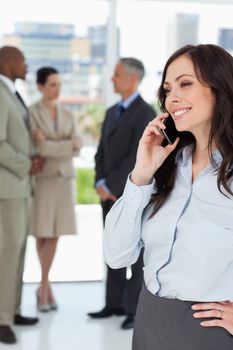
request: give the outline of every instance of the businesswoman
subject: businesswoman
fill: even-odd
[[[32,135],[37,153],[45,158],[45,164],[42,172],[35,177],[35,187],[32,226],[32,232],[37,239],[37,250],[41,266],[42,277],[40,286],[37,292],[38,309],[45,312],[57,308],[56,304],[49,281],[49,273],[56,250],[58,240],[61,235],[72,234],[76,234],[74,183],[74,178],[75,174],[72,162],[73,156],[79,152],[81,146],[81,142],[73,114],[57,102],[60,93],[61,81],[57,70],[51,67],[43,67],[37,71],[37,82],[38,88],[42,95],[42,99],[30,107],[30,122]]]
[[[168,60],[165,66],[159,91],[159,101],[164,112],[148,124],[139,143],[136,164],[128,179],[123,195],[116,203],[108,215],[106,221],[104,250],[107,263],[114,269],[133,264],[137,260],[142,246],[145,246],[144,261],[144,286],[140,295],[136,318],[133,341],[133,350],[229,350],[233,348],[233,225],[232,221],[233,209],[233,57],[223,49],[215,45],[188,45],[175,52]],[[173,144],[167,144],[161,130],[167,131],[164,121],[170,114],[179,133]]]

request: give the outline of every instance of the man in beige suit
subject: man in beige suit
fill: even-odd
[[[26,66],[24,57],[21,51],[14,47],[9,46],[0,47],[0,160],[0,282],[0,342],[11,344],[16,342],[16,337],[11,327],[13,323],[23,325],[31,325],[38,322],[38,318],[31,318],[22,316],[19,312],[21,297],[23,267],[26,242],[26,236],[29,220],[30,174],[34,173],[40,170],[42,163],[37,156],[31,161],[30,152],[30,138],[27,126],[27,109],[17,92],[14,83],[17,78],[21,79],[25,79],[26,71]]]

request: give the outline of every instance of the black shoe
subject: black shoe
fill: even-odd
[[[89,316],[93,318],[104,318],[109,317],[114,315],[119,316],[125,315],[125,312],[123,308],[112,308],[104,307],[101,311],[97,312],[94,312],[88,313],[88,317]]]
[[[17,342],[16,337],[14,333],[10,327],[11,326],[1,325],[0,326],[0,342],[8,344],[13,344]]]
[[[133,315],[128,315],[124,321],[121,326],[121,329],[133,329],[134,327],[135,316]]]
[[[26,325],[24,326],[31,325],[36,325],[34,324],[38,323],[39,319],[36,317],[26,317],[19,314],[16,314],[14,317],[14,324],[19,325]]]

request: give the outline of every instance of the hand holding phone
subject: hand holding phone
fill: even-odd
[[[131,181],[138,186],[148,185],[151,181],[153,177],[156,172],[161,166],[166,159],[175,149],[179,141],[179,133],[176,129],[172,117],[167,114],[169,113],[163,113],[156,117],[151,121],[145,129],[143,134],[140,140],[137,152],[136,163],[133,170],[131,174]],[[172,119],[169,121],[170,117]]]
[[[168,144],[173,144],[175,141],[178,136],[179,138],[179,133],[176,128],[172,117],[170,115],[162,121],[166,127],[166,129],[160,129],[161,134],[162,133],[166,140]]]

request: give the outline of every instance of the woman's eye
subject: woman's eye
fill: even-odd
[[[180,85],[182,87],[184,87],[192,85],[192,82],[181,82]]]
[[[170,92],[172,90],[168,89],[164,89],[164,94],[167,96]]]

